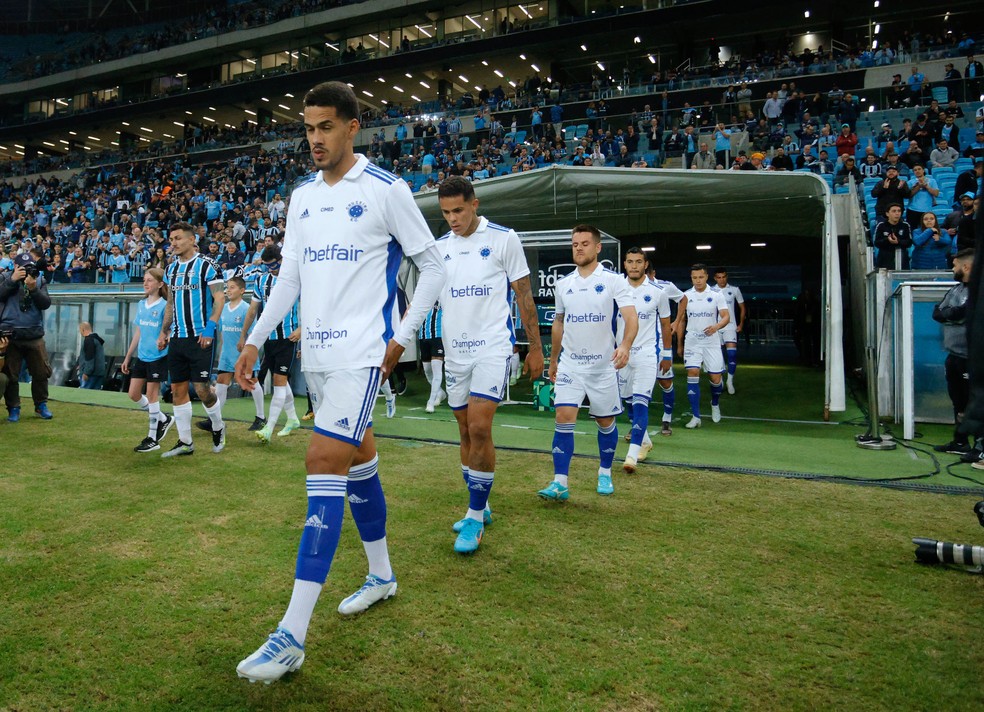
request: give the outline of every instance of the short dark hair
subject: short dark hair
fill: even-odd
[[[597,227],[587,224],[578,224],[572,228],[572,235],[578,233],[588,233],[592,235],[593,239],[597,242],[601,242],[601,234]]]
[[[645,255],[642,249],[634,246],[627,249],[624,254],[623,259],[631,254],[638,254]]]
[[[965,248],[958,251],[953,257],[954,261],[958,260],[962,260],[973,259],[975,255],[975,248]]]
[[[245,290],[246,286],[246,282],[242,277],[238,276],[232,276],[227,282],[230,284],[234,284],[241,289]]]
[[[897,207],[903,210],[903,205],[899,203],[895,202],[891,202],[885,206],[884,213],[887,214],[892,208]]]
[[[474,188],[471,182],[461,176],[452,176],[445,179],[440,185],[438,191],[438,198],[462,197],[466,201],[470,201],[475,199],[475,193]]]
[[[360,115],[358,100],[352,89],[345,83],[334,81],[329,81],[317,85],[308,91],[304,98],[304,107],[327,107],[334,108],[338,116],[347,121],[358,120]]]
[[[728,274],[728,272],[726,268],[722,266],[714,269],[713,273],[713,277],[719,274]]]
[[[704,271],[707,276],[709,273],[709,269],[706,264],[702,263],[696,263],[691,266],[690,270],[691,272],[696,271]]]
[[[190,233],[194,236],[196,234],[194,227],[190,224],[186,222],[178,222],[170,225],[170,233],[178,230],[183,231]]]
[[[262,261],[267,262],[281,259],[281,248],[275,244],[264,247],[260,256]]]

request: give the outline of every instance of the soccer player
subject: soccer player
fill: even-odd
[[[160,382],[166,378],[167,360],[167,348],[158,349],[157,338],[160,332],[168,297],[168,290],[164,282],[163,269],[151,268],[144,273],[143,284],[145,298],[139,302],[134,320],[134,333],[121,367],[123,373],[131,376],[128,396],[148,412],[149,420],[148,434],[133,450],[139,453],[150,452],[160,449],[160,442],[174,423],[174,418],[161,412],[159,399],[160,391]],[[135,352],[136,358],[130,363]]]
[[[482,540],[485,524],[491,520],[488,498],[494,481],[495,451],[492,439],[492,422],[497,408],[505,393],[515,341],[510,308],[510,291],[515,291],[521,315],[526,324],[538,324],[529,276],[530,271],[518,235],[512,230],[491,222],[477,213],[479,203],[470,180],[455,176],[443,181],[438,191],[439,206],[451,230],[437,241],[448,276],[441,298],[443,317],[442,328],[447,371],[448,403],[454,413],[459,427],[461,472],[469,491],[469,506],[465,517],[452,527],[459,533],[453,548],[460,553],[474,553]],[[524,368],[535,378],[543,372],[543,357],[538,330],[529,331],[530,348]]]
[[[168,369],[172,385],[173,409],[179,436],[178,443],[169,451],[162,453],[162,457],[186,456],[194,453],[192,434],[192,407],[189,394],[189,382],[193,384],[212,425],[213,453],[220,453],[225,447],[225,427],[216,395],[209,385],[216,327],[224,305],[223,281],[214,267],[198,253],[194,229],[188,223],[178,222],[171,226],[169,238],[175,261],[168,265],[164,275],[169,294],[157,345],[159,350],[168,347]]]
[[[657,379],[663,394],[663,411],[660,434],[667,437],[672,435],[671,425],[673,412],[675,405],[675,396],[673,380],[672,359],[672,350],[671,348],[669,361],[664,353],[660,363],[660,372]],[[658,279],[655,274],[655,268],[651,261],[647,266],[647,277],[664,290],[669,300],[678,304],[682,299],[684,293],[673,283],[669,281]],[[643,445],[652,445],[648,432],[644,432]],[[671,338],[676,328],[676,324],[671,322]],[[681,318],[678,313],[677,319]]]
[[[354,153],[353,142],[360,128],[358,100],[345,83],[329,82],[316,86],[304,96],[304,126],[316,172],[293,190],[280,272],[265,309],[236,364],[236,380],[244,389],[253,387],[251,369],[263,338],[279,324],[300,294],[302,365],[315,407],[315,427],[306,455],[308,510],[298,549],[293,592],[283,620],[264,644],[237,666],[237,674],[252,681],[272,682],[303,664],[306,632],[338,546],[346,498],[368,558],[369,573],[363,586],[339,604],[339,613],[350,616],[396,594],[397,584],[389,559],[386,537],[386,504],[378,473],[378,461],[371,424],[372,407],[381,379],[386,379],[443,287],[445,271],[434,240],[405,182]],[[392,316],[398,267],[406,253],[421,271],[413,302],[395,334]]]
[[[699,408],[700,398],[699,374],[702,365],[707,372],[711,385],[712,403],[711,407],[712,421],[716,423],[721,419],[719,400],[724,388],[722,374],[725,370],[721,347],[721,338],[719,333],[730,321],[727,303],[723,295],[708,288],[708,268],[703,264],[696,264],[691,267],[691,278],[693,287],[685,292],[680,304],[681,315],[677,322],[678,351],[683,355],[687,374],[687,391],[693,417],[685,426],[690,429],[699,428],[701,424]]]
[[[255,432],[259,442],[269,443],[281,412],[286,411],[287,420],[277,437],[285,437],[301,426],[295,408],[294,397],[288,382],[289,373],[294,361],[296,345],[301,336],[298,311],[298,303],[296,299],[282,321],[271,330],[264,344],[262,369],[272,374],[273,386],[273,395],[266,424]],[[281,248],[272,245],[264,248],[261,254],[261,274],[253,289],[251,301],[242,326],[238,347],[240,351],[245,347],[250,329],[258,315],[262,314],[268,304],[272,290],[277,282],[282,264]]]
[[[635,472],[639,460],[644,460],[652,446],[648,436],[649,406],[657,374],[672,373],[672,347],[669,299],[664,288],[647,278],[645,254],[637,246],[627,249],[623,263],[639,322],[638,333],[632,344],[629,363],[617,373],[622,399],[630,404],[632,425],[629,449],[623,463],[623,470],[630,474]],[[619,317],[616,341],[623,331],[625,322]]]
[[[249,306],[242,298],[246,289],[245,280],[239,276],[234,276],[227,280],[226,287],[227,301],[220,317],[218,333],[218,351],[219,355],[215,388],[220,407],[224,407],[240,350],[239,343]],[[256,411],[254,422],[249,426],[249,431],[258,431],[266,425],[264,414],[264,399],[262,387],[257,382],[251,393]],[[254,373],[258,368],[258,364],[254,364]]]
[[[579,408],[587,396],[590,402],[589,414],[596,419],[600,459],[597,493],[608,496],[614,492],[611,469],[618,440],[616,418],[622,411],[616,372],[629,362],[630,351],[638,330],[638,318],[629,286],[620,274],[603,268],[598,259],[602,246],[600,233],[594,226],[581,224],[572,229],[572,252],[576,270],[555,283],[556,308],[552,329],[552,348],[548,377],[555,383],[556,424],[553,442],[554,480],[537,494],[542,498],[560,501],[569,499],[568,472],[574,449],[574,429]],[[614,338],[616,310],[625,322],[622,340],[617,346]]]
[[[738,335],[742,333],[746,317],[746,308],[742,294],[739,288],[728,283],[728,274],[726,268],[720,267],[714,271],[715,285],[711,286],[711,290],[719,292],[725,297],[729,315],[736,315],[738,319],[732,318],[721,332],[727,358],[727,373],[726,385],[729,394],[735,394],[734,379],[737,366],[737,345]]]
[[[425,407],[425,412],[434,413],[436,408],[447,395],[442,387],[444,382],[444,362],[445,352],[442,337],[442,309],[437,303],[428,313],[417,334],[421,355],[421,359],[425,376],[430,386],[430,394]]]

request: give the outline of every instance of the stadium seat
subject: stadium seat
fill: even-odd
[[[931,170],[931,175],[936,176],[954,172],[954,167],[950,166],[941,166],[939,167],[933,167]]]
[[[587,133],[588,129],[588,124],[580,124],[576,126],[575,137],[579,139],[584,137]]]

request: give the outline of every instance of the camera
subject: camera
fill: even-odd
[[[24,266],[23,269],[25,270],[26,276],[34,278],[38,278],[40,274],[40,270],[36,263],[31,263]]]
[[[984,573],[984,546],[963,545],[920,537],[912,538],[912,542],[916,547],[915,555],[917,563],[928,564],[949,564],[963,567],[971,573]],[[973,507],[981,526],[984,526],[984,501],[980,501]]]

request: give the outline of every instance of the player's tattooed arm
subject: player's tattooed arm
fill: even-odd
[[[161,331],[158,338],[157,344],[158,350],[162,350],[168,342],[174,315],[174,290],[169,292],[162,321]]]
[[[529,350],[524,365],[524,373],[528,373],[531,378],[537,378],[542,374],[544,361],[539,329],[539,318],[533,298],[531,285],[529,276],[525,276],[510,284],[515,292],[521,319],[524,326],[529,344]]]

